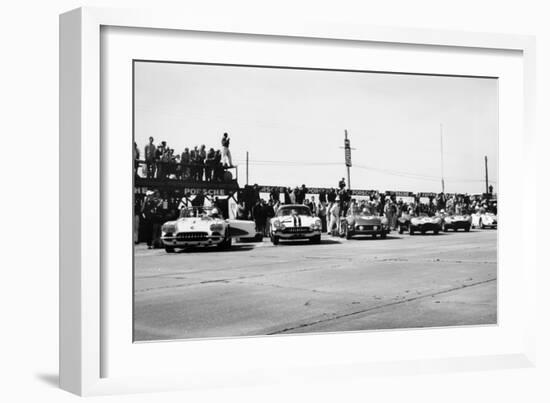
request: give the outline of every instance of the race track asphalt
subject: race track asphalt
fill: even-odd
[[[497,323],[497,230],[474,230],[469,233],[459,232],[419,235],[400,235],[394,232],[385,240],[368,238],[347,240],[324,235],[320,246],[299,241],[273,246],[267,239],[260,243],[235,243],[229,251],[199,248],[168,255],[162,250],[148,250],[142,244],[135,247],[134,298],[134,341],[143,341],[214,337],[227,337],[295,333],[469,325],[488,325]]]

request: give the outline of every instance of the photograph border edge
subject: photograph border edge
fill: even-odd
[[[59,91],[60,95],[59,133],[60,169],[60,204],[59,325],[60,349],[59,364],[61,388],[79,395],[92,395],[124,392],[128,390],[127,381],[101,379],[101,333],[100,329],[102,310],[100,290],[101,244],[100,228],[101,182],[100,133],[100,27],[113,25],[125,27],[188,30],[192,31],[331,39],[488,49],[516,50],[523,52],[524,76],[524,127],[523,140],[526,145],[523,158],[526,173],[536,173],[535,148],[535,40],[533,36],[403,28],[357,26],[346,24],[316,23],[295,25],[289,22],[250,21],[249,25],[230,21],[219,21],[156,11],[97,8],[79,8],[60,15]],[[535,356],[536,265],[536,243],[524,243],[524,269],[527,273],[527,285],[531,299],[528,304],[534,308],[528,322],[527,342],[524,352],[516,357],[500,357],[500,362],[515,366],[534,366]],[[536,175],[526,175],[524,188],[536,189]],[[157,390],[171,388],[176,385],[167,379]]]

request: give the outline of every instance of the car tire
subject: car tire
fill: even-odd
[[[470,227],[468,226],[464,228],[465,232],[469,232],[470,231]]]
[[[279,237],[275,235],[274,234],[271,238],[272,244],[274,245],[278,245],[279,243]]]
[[[345,238],[348,240],[352,239],[352,234],[350,233],[348,228],[346,226],[344,230],[345,236]]]
[[[340,224],[339,233],[340,238],[343,238],[347,236],[347,224],[344,222],[343,222]]]
[[[480,227],[481,229],[485,229],[486,228],[484,224],[482,223],[481,222]]]
[[[435,230],[434,231],[434,235],[438,235],[439,234],[439,230],[437,229]]]
[[[412,235],[410,236],[414,235],[414,231],[415,232],[412,226],[409,226],[409,235]]]
[[[167,254],[168,253],[173,253],[175,252],[175,248],[171,246],[165,246],[165,248],[164,248]]]
[[[219,244],[218,245],[219,249],[229,249],[232,245],[232,239],[229,235],[229,229],[227,229],[225,235],[224,240]]]
[[[443,225],[443,228],[442,228],[444,232],[448,232],[448,227],[445,225]]]
[[[403,226],[399,226],[399,234],[403,234],[404,231]]]
[[[386,232],[382,232],[381,235],[381,237],[382,239],[386,239],[387,235],[387,233]]]
[[[321,237],[322,236],[319,235],[315,236],[311,238],[310,239],[311,242],[315,244],[320,244],[321,242]]]

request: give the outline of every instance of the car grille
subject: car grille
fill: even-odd
[[[207,235],[209,235],[205,232],[181,232],[177,234],[177,240],[182,241],[198,241],[207,240]]]
[[[312,230],[308,227],[292,227],[288,228],[283,229],[283,233],[306,233],[311,231]]]
[[[363,231],[370,231],[374,230],[374,226],[372,225],[357,225],[356,228],[356,230]]]

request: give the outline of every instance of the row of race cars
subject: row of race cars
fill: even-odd
[[[180,216],[177,220],[164,223],[161,229],[161,238],[166,252],[170,253],[178,249],[202,246],[215,246],[221,249],[231,248],[233,238],[250,238],[256,236],[256,227],[254,221],[225,219],[216,207],[187,207],[181,210]],[[283,240],[305,239],[317,244],[321,242],[322,226],[321,219],[312,214],[308,206],[294,204],[281,206],[269,223],[269,230],[271,241],[275,246]],[[487,212],[479,212],[469,215],[452,215],[441,212],[433,217],[423,213],[417,216],[404,215],[397,220],[399,234],[406,232],[410,234],[432,232],[437,235],[440,231],[459,230],[469,231],[472,227],[497,228],[497,218],[495,214]],[[365,211],[350,211],[341,219],[337,231],[339,236],[348,239],[358,236],[368,236],[385,238],[391,231],[387,218],[370,214]]]

